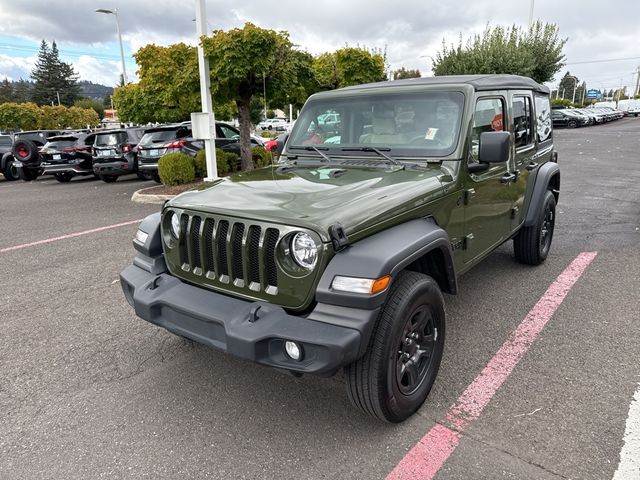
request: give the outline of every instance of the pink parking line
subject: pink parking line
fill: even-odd
[[[0,253],[3,253],[21,249],[54,242],[58,241],[95,233],[134,224],[140,223],[143,220],[133,220],[131,221],[105,226],[89,230],[73,233],[51,238],[28,243],[4,248],[0,249]]]
[[[387,476],[387,480],[431,480],[455,450],[466,428],[477,419],[491,399],[535,341],[539,334],[561,304],[573,286],[596,256],[598,252],[582,252],[573,261],[557,278],[481,372],[450,408],[446,416],[447,426],[438,423],[414,446]]]

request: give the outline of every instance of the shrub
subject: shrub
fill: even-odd
[[[235,170],[236,168],[237,170],[238,156],[231,152],[226,152],[221,149],[216,149],[216,159],[218,174],[220,176]],[[207,174],[205,149],[198,151],[194,159],[195,174],[196,178],[204,178]]]
[[[260,136],[263,138],[275,138],[277,135],[278,134],[274,131],[265,130],[261,132]]]
[[[194,181],[195,177],[195,168],[193,158],[188,155],[181,153],[171,153],[161,157],[158,163],[158,172],[162,183],[166,185],[178,185],[188,183]]]
[[[252,156],[253,162],[256,168],[266,167],[272,163],[272,157],[271,153],[267,151],[264,147],[254,147],[252,150]]]

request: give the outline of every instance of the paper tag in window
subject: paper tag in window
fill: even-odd
[[[425,134],[425,139],[428,140],[433,140],[438,130],[438,128],[428,128]]]

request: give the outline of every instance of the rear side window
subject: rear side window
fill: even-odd
[[[63,139],[49,141],[44,145],[43,149],[57,150],[61,150],[65,148],[72,148],[76,143],[78,139],[76,138],[71,137]]]
[[[11,146],[12,144],[12,140],[10,136],[0,136],[0,146]]]
[[[127,139],[127,135],[123,131],[118,133],[102,134],[96,136],[95,145],[98,146],[113,146],[118,145],[121,143],[125,143]]]
[[[532,134],[532,115],[531,100],[529,97],[521,96],[516,96],[513,100],[512,108],[513,112],[513,123],[514,143],[516,149],[525,147],[531,144],[533,139]]]
[[[552,139],[552,118],[549,97],[540,95],[535,95],[536,125],[537,141],[540,143]]]

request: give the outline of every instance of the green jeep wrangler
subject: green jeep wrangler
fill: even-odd
[[[534,266],[543,262],[550,251],[561,178],[554,151],[548,89],[528,78],[504,75],[423,78],[370,84],[315,94],[306,102],[276,165],[224,178],[176,197],[142,222],[133,243],[137,253],[132,265],[121,273],[121,286],[137,315],[176,334],[254,362],[296,374],[333,375],[343,367],[349,398],[357,408],[384,421],[401,422],[421,407],[434,383],[443,353],[445,337],[445,308],[442,292],[457,294],[457,278],[511,238],[516,261]],[[321,127],[328,114],[336,121],[330,133]]]

